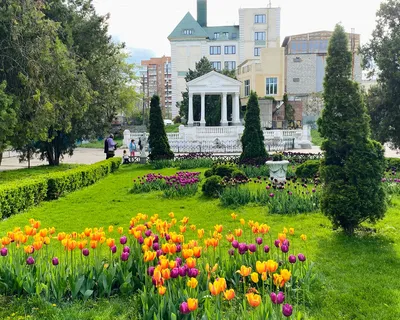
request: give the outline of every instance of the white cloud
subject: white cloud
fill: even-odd
[[[197,0],[94,0],[95,6],[100,14],[111,13],[109,33],[126,43],[128,47],[149,49],[159,56],[170,53],[170,45],[167,37],[189,10],[196,19],[196,8]],[[361,34],[361,42],[365,43],[369,38],[375,26],[375,14],[379,7],[381,0],[337,0],[333,1],[321,0],[272,0],[272,7],[281,6],[281,39],[288,35],[321,30],[333,30],[336,23],[341,22],[349,33],[353,27],[356,32]],[[227,25],[238,24],[238,11],[240,7],[268,7],[268,0],[208,0],[208,25]]]

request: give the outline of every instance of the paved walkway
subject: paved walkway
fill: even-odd
[[[74,152],[73,157],[67,156],[62,160],[62,163],[89,164],[91,164],[105,159],[105,155],[102,149],[77,148]],[[17,169],[24,168],[28,168],[27,162],[19,163],[18,158],[14,156],[15,157],[10,157],[4,158],[0,167],[0,171]],[[311,149],[296,149],[291,151],[295,152],[310,153],[317,153],[321,152],[320,147],[314,147]],[[386,157],[395,157],[400,158],[400,153],[397,152],[386,147],[386,151],[385,153]],[[38,159],[33,159],[31,162],[31,166],[46,165],[47,163],[46,161],[42,161]],[[119,148],[116,152],[116,156],[122,156],[123,150]]]

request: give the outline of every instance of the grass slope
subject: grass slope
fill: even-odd
[[[386,218],[375,226],[376,232],[358,234],[355,238],[350,238],[337,231],[333,231],[330,223],[322,214],[298,215],[269,215],[264,207],[245,206],[236,210],[240,217],[268,223],[274,238],[284,227],[294,227],[297,235],[304,233],[308,236],[307,246],[299,248],[300,240],[294,244],[315,263],[318,274],[318,280],[312,290],[313,294],[309,308],[309,319],[400,319],[400,279],[397,275],[400,265],[399,255],[400,251],[400,217],[400,198],[395,198]],[[189,223],[208,230],[218,223],[224,223],[226,231],[236,229],[239,222],[233,222],[229,215],[234,210],[221,207],[218,199],[210,200],[203,198],[200,192],[195,197],[176,200],[169,200],[162,198],[161,193],[129,194],[133,179],[151,171],[148,167],[132,166],[125,167],[94,185],[66,196],[56,201],[44,203],[38,207],[10,218],[0,223],[0,236],[15,226],[24,226],[31,217],[40,220],[43,226],[54,226],[60,231],[81,231],[86,227],[107,226],[111,224],[127,228],[130,218],[138,212],[150,214],[159,213],[162,218],[167,218],[168,212],[173,211],[179,220],[184,216],[190,217]],[[123,298],[111,299],[110,305],[102,301],[71,303],[50,308],[51,304],[36,301],[35,304],[46,304],[46,316],[37,316],[30,306],[31,302],[23,298],[19,303],[15,300],[8,301],[0,311],[0,318],[9,317],[16,310],[22,310],[37,319],[80,319],[133,319],[137,309],[129,305],[129,301]],[[162,174],[174,174],[176,169],[163,169]],[[118,313],[122,306],[128,309]],[[91,317],[95,309],[96,317]],[[187,232],[192,237],[192,231]]]

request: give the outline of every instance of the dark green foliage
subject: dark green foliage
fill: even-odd
[[[241,139],[242,145],[243,150],[239,160],[240,163],[244,164],[248,163],[253,164],[260,165],[265,163],[268,157],[265,147],[264,142],[264,138],[263,133],[261,129],[260,116],[260,111],[259,107],[257,94],[254,92],[252,92],[249,99],[245,116],[245,127],[243,135]]]
[[[214,176],[214,171],[213,169],[209,169],[204,172],[204,176],[207,178],[212,176],[213,174]]]
[[[307,161],[300,165],[296,168],[296,176],[302,178],[312,178],[316,175],[318,174],[320,166],[320,161],[318,160],[307,160]]]
[[[207,178],[202,187],[203,194],[208,197],[219,197],[223,189],[223,186],[221,185],[222,179],[221,177],[217,175],[210,176],[212,177]]]
[[[214,174],[221,177],[222,178],[226,177],[231,178],[232,172],[235,171],[235,167],[227,165],[218,165],[213,168],[214,172]]]
[[[248,187],[239,186],[236,186],[232,187],[228,187],[223,190],[220,196],[220,199],[222,206],[226,207],[230,206],[234,207],[243,206],[251,202],[252,198],[251,192],[250,191]]]
[[[156,160],[160,160],[173,159],[174,155],[170,148],[167,136],[165,130],[160,104],[160,100],[159,96],[155,95],[151,98],[150,109],[150,124],[149,143],[151,150],[149,157],[152,161]]]
[[[397,170],[395,171],[400,171],[400,158],[386,158],[386,167],[392,169]]]
[[[257,166],[247,165],[241,165],[243,166],[239,166],[239,169],[243,171],[248,178],[265,177],[269,177],[269,167],[266,165]]]
[[[374,73],[378,76],[378,86],[372,89],[368,94],[368,107],[372,120],[373,137],[377,139],[381,142],[391,142],[395,147],[400,147],[400,95],[399,91],[400,83],[399,62],[398,55],[400,51],[400,25],[399,21],[400,3],[398,0],[387,0],[382,2],[380,8],[377,12],[376,17],[376,26],[369,43],[364,46],[361,51],[364,61],[364,66]]]
[[[243,181],[241,180],[247,180],[248,178],[244,172],[238,169],[234,169],[236,170],[232,171],[231,176],[232,179]]]
[[[348,42],[346,34],[342,26],[337,25],[329,43],[327,63],[324,84],[324,95],[325,107],[318,122],[318,127],[323,139],[322,148],[325,152],[325,157],[322,161],[320,172],[324,187],[321,199],[321,209],[324,214],[329,217],[335,227],[342,227],[349,235],[364,221],[374,222],[383,217],[386,210],[385,201],[385,195],[381,181],[384,168],[384,154],[382,146],[377,142],[369,139],[369,119],[363,99],[357,84],[350,80],[352,58],[348,48]]]
[[[34,179],[25,179],[0,185],[0,211],[2,217],[7,217],[11,215],[16,214],[33,206],[38,205],[41,201],[56,199],[66,193],[71,192],[92,184],[109,174],[115,171],[119,168],[122,159],[118,157],[102,161],[89,166],[83,166],[62,172],[51,173],[45,176]]]

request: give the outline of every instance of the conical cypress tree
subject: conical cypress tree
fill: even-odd
[[[341,227],[349,234],[353,233],[355,228],[363,221],[374,222],[379,219],[383,218],[386,209],[385,195],[381,181],[384,170],[384,154],[382,146],[376,141],[370,140],[369,117],[357,83],[350,80],[352,58],[348,48],[348,41],[347,36],[342,26],[337,25],[329,43],[326,71],[324,82],[324,95],[325,107],[318,122],[320,134],[325,139],[321,147],[325,154],[320,170],[323,183],[323,190],[321,198],[321,211],[329,217],[335,227]]]
[[[265,147],[264,142],[264,138],[263,133],[261,129],[260,116],[260,111],[259,107],[257,94],[255,92],[251,92],[247,106],[247,110],[245,116],[245,126],[243,135],[241,139],[242,145],[242,153],[239,160],[240,163],[244,164],[244,163],[261,165],[265,163],[268,157]]]
[[[151,150],[151,152],[149,156],[150,160],[173,159],[174,155],[170,148],[165,129],[160,106],[160,100],[159,96],[155,95],[151,98],[150,109],[150,126],[149,143]]]

